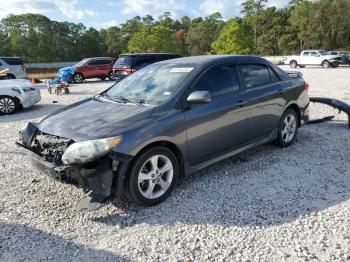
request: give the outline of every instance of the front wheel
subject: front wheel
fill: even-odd
[[[337,68],[339,66],[339,62],[333,62],[332,65],[333,68]]]
[[[3,114],[11,114],[17,111],[18,110],[20,105],[18,101],[14,98],[9,96],[0,96],[0,113]]]
[[[155,147],[146,151],[137,157],[131,169],[131,171],[126,181],[127,183],[126,187],[129,198],[138,204],[148,206],[156,205],[166,199],[170,194],[174,188],[179,175],[179,166],[177,158],[172,151],[165,147]]]
[[[279,124],[278,131],[278,139],[277,141],[279,146],[284,147],[282,148],[287,147],[291,145],[294,141],[297,135],[299,119],[297,113],[292,109],[287,109],[282,116]]]

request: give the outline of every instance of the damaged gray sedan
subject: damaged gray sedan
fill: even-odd
[[[301,77],[292,77],[273,64],[259,57],[241,56],[200,56],[169,60],[154,64],[136,72],[98,95],[69,106],[53,113],[37,123],[28,123],[21,132],[18,144],[31,152],[34,165],[57,180],[79,186],[89,193],[89,197],[81,202],[82,208],[94,209],[111,197],[119,197],[124,194],[137,203],[148,206],[157,204],[169,196],[179,178],[243,151],[276,140],[281,147],[286,147],[292,144],[296,137],[298,129],[308,118],[309,99],[307,90],[308,86]]]

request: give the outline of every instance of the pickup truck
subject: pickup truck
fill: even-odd
[[[299,56],[292,56],[286,57],[281,61],[285,64],[289,64],[291,68],[295,68],[298,66],[302,68],[303,68],[307,65],[319,65],[325,68],[334,67],[332,62],[330,60],[336,57],[336,55],[331,55],[326,52],[327,51],[321,50],[303,50]]]

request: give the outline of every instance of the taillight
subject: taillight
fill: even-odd
[[[307,90],[309,89],[309,84],[306,82],[304,82],[304,89]]]
[[[127,68],[123,70],[123,74],[128,75],[129,75],[135,72],[137,70],[133,68]]]

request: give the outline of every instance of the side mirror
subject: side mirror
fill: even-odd
[[[206,91],[194,91],[188,96],[187,101],[190,105],[191,104],[208,103],[211,102],[212,97],[211,96],[210,92]]]

